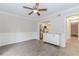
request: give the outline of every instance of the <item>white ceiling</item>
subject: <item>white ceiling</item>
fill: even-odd
[[[40,3],[39,9],[40,8],[46,8],[49,9],[45,12],[46,11],[40,12],[41,14],[41,16],[37,16],[36,14],[28,15],[29,11],[30,12],[32,11],[28,9],[25,9],[21,6],[25,6],[32,7],[36,4],[32,3],[0,3],[0,11],[6,12],[14,14],[28,18],[34,19],[38,19],[44,17],[45,17],[54,13],[62,11],[68,9],[78,6],[79,6],[79,3]]]

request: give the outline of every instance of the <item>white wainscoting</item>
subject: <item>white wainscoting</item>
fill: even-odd
[[[0,33],[0,46],[7,45],[7,44],[18,43],[19,42],[31,40],[36,39],[40,40],[39,39],[39,33],[37,32],[17,32],[15,33]],[[61,47],[65,47],[65,43],[64,45],[65,41],[63,41],[64,37],[62,33],[62,35],[58,34],[57,35],[55,34],[56,35],[52,34],[44,34],[45,36],[44,37],[44,41],[45,41],[49,43],[50,43],[61,46]]]
[[[44,35],[44,41],[52,44],[59,45],[59,44],[60,40],[59,42],[60,38],[60,34],[56,34],[46,33]]]
[[[59,33],[44,33],[44,41],[52,44],[57,45],[61,47],[65,47],[65,43],[64,45],[65,42],[63,41],[64,37],[64,35]]]
[[[36,39],[38,39],[38,35],[37,32],[18,32],[14,33],[0,33],[0,46],[6,45],[9,44],[16,43],[20,42],[25,41]]]

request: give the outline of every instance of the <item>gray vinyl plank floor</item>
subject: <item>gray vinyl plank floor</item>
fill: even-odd
[[[3,46],[0,47],[0,56],[79,56],[79,41],[78,40],[74,38],[73,40],[73,38],[67,42],[67,47],[63,48],[53,45],[46,43],[44,43],[43,47],[40,47],[40,43],[38,39],[37,41],[36,39],[22,42],[18,43],[11,44]]]

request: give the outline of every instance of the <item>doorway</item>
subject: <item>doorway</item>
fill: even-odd
[[[79,31],[79,16],[70,16],[72,17],[68,17],[67,20],[67,37],[66,46],[71,47],[71,46],[75,48],[76,47],[78,47],[79,43],[79,33],[78,35]]]
[[[71,37],[79,38],[78,37],[78,22],[73,23],[72,21],[71,24]]]
[[[49,26],[48,22],[45,21],[45,22],[40,23],[40,25],[39,30],[40,28],[39,33],[39,39],[42,40],[43,40],[44,35],[43,37],[44,32],[45,33],[48,33],[49,31]]]
[[[48,34],[46,33],[50,32],[50,21],[43,21],[39,23],[39,38],[41,47],[45,46],[44,45],[45,39],[44,40],[45,36],[44,34]]]

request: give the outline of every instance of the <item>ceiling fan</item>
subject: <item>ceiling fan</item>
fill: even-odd
[[[47,9],[46,8],[42,9],[39,9],[39,3],[36,3],[34,7],[33,5],[33,8],[27,7],[28,6],[24,6],[22,7],[28,9],[33,10],[29,13],[27,14],[30,15],[33,13],[38,14],[36,15],[40,16],[40,11],[47,11]]]

